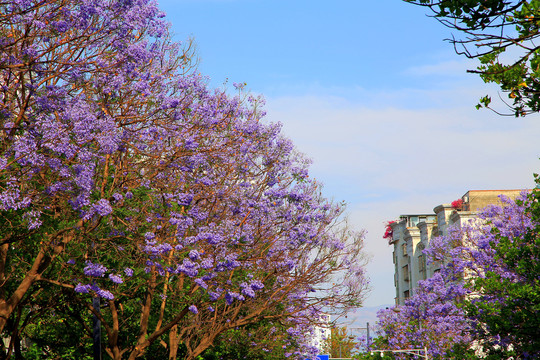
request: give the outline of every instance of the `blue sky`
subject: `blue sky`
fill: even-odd
[[[396,88],[396,84],[406,85],[411,79],[402,70],[420,64],[430,58],[434,59],[450,52],[451,48],[445,47],[442,55],[433,49],[441,50],[441,39],[449,33],[423,14],[422,10],[397,0],[379,0],[371,4],[359,1],[339,1],[225,0],[160,0],[160,5],[167,13],[179,41],[192,35],[198,45],[202,72],[211,76],[214,85],[219,85],[227,78],[236,81],[246,81],[252,90],[270,96],[288,93],[303,92],[305,88],[322,87],[374,87],[380,89]],[[427,78],[422,81],[422,86],[428,86],[434,82]]]
[[[398,0],[359,1],[355,0],[317,1],[247,0],[157,0],[166,14],[177,40],[182,42],[192,36],[197,46],[200,73],[210,77],[210,84],[218,88],[225,82],[246,82],[248,90],[266,97],[267,121],[282,122],[284,134],[292,139],[300,150],[313,159],[312,175],[324,183],[326,196],[348,203],[350,221],[355,228],[367,230],[366,247],[373,257],[368,269],[374,289],[365,304],[371,306],[394,303],[392,250],[382,238],[385,222],[406,213],[428,213],[439,204],[452,202],[471,189],[512,189],[533,187],[532,173],[540,169],[540,120],[538,115],[520,119],[500,117],[487,110],[477,111],[474,107],[478,98],[489,93],[494,99],[498,97],[496,88],[485,84],[477,76],[465,73],[474,63],[456,55],[451,45],[443,40],[453,33],[425,14],[425,10]]]

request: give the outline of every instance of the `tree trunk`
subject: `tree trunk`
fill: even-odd
[[[169,333],[169,360],[176,360],[177,355],[178,351],[179,342],[178,333],[178,325],[174,325],[171,329]]]
[[[38,254],[31,268],[26,275],[17,288],[9,298],[10,299],[0,299],[0,333],[2,333],[7,323],[7,321],[16,307],[33,284],[40,276],[40,271],[43,271],[42,267],[48,263],[49,259],[42,250]]]

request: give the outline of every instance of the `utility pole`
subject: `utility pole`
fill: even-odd
[[[351,336],[352,334],[352,330],[365,330],[367,331],[366,338],[366,347],[367,351],[369,351],[370,345],[370,327],[369,322],[367,322],[366,327],[360,327],[350,328],[351,332]]]
[[[370,345],[370,331],[369,322],[367,322],[366,331],[367,329],[366,346],[367,351],[369,351]]]

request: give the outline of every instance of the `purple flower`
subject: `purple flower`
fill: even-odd
[[[211,291],[208,292],[208,293],[211,301],[215,301],[220,298],[220,293]]]
[[[208,288],[208,284],[202,279],[200,278],[198,278],[194,280],[195,283],[204,289],[207,289]]]
[[[97,203],[93,205],[94,209],[100,216],[104,216],[108,215],[112,212],[112,208],[108,200],[104,199],[100,199]]]
[[[74,259],[70,259],[67,261],[67,265],[68,264],[72,265],[76,263]]]
[[[250,282],[250,287],[255,290],[260,290],[264,288],[264,284],[259,280],[254,280]]]
[[[126,268],[125,267],[124,272],[126,275],[126,276],[130,277],[133,276],[133,270],[130,268]]]
[[[188,255],[191,260],[195,260],[199,259],[200,255],[198,251],[196,250],[191,250]]]
[[[30,211],[26,213],[22,216],[27,220],[28,220],[28,229],[32,230],[33,229],[39,228],[41,226],[42,222],[40,219],[41,212],[39,211]]]
[[[83,285],[80,283],[74,288],[75,292],[82,293],[89,293],[91,286],[89,285]]]
[[[205,259],[200,262],[200,266],[204,269],[211,269],[213,267],[213,263],[212,259],[208,258],[206,259]]]
[[[109,300],[113,300],[114,298],[113,294],[110,291],[101,289],[100,288],[96,286],[97,287],[93,287],[93,289],[99,297]]]
[[[121,284],[123,283],[123,279],[119,276],[114,274],[109,274],[109,277],[111,281],[117,284]]]
[[[63,20],[59,20],[61,21],[57,21],[51,22],[51,27],[55,29],[56,31],[60,32],[64,32],[68,30],[72,26]]]
[[[188,309],[190,309],[188,310],[195,314],[198,314],[198,310],[196,306],[194,305],[190,305]]]
[[[249,297],[253,298],[255,297],[255,293],[251,287],[245,287],[247,288],[243,288],[241,292],[245,295]]]
[[[85,275],[89,276],[98,277],[103,277],[107,269],[106,267],[100,264],[93,264],[92,262],[88,261],[85,263],[87,264],[84,270]]]

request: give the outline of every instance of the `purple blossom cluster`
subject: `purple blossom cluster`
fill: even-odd
[[[87,261],[84,270],[84,274],[88,276],[95,277],[103,277],[108,270],[106,267],[100,264],[95,264],[89,261]]]
[[[101,288],[95,285],[89,285],[91,284],[84,285],[80,283],[75,287],[75,292],[83,294],[87,294],[91,292],[91,291],[96,295],[101,298],[108,300],[112,300],[114,299],[114,295],[109,291]]]
[[[114,274],[109,274],[109,279],[114,283],[118,284],[122,284],[123,282],[123,280],[121,276]]]

